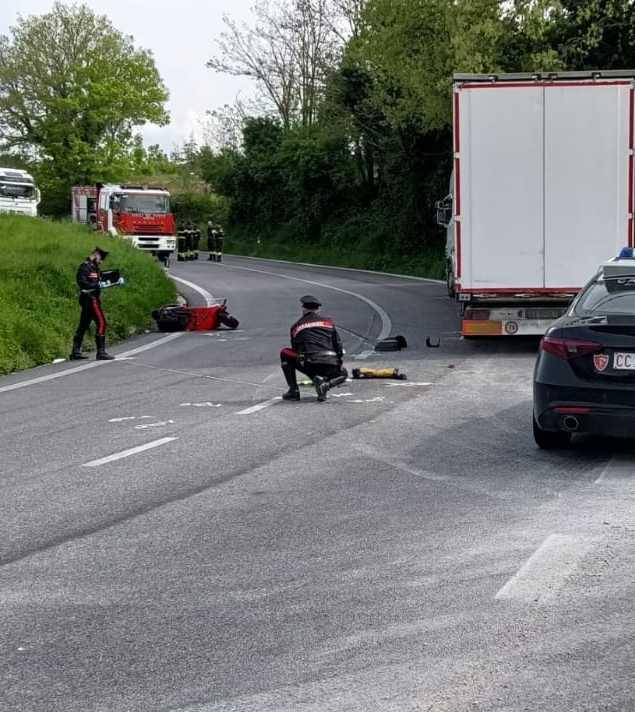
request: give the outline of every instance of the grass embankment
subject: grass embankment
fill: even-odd
[[[151,310],[162,304],[173,302],[175,298],[175,287],[152,256],[140,252],[125,241],[97,234],[85,227],[66,223],[54,223],[41,219],[0,215],[0,373],[4,374],[45,363],[68,355],[79,316],[78,294],[75,279],[78,266],[97,244],[111,253],[102,269],[119,268],[126,279],[127,285],[106,290],[101,298],[108,323],[108,342],[113,343],[151,326]],[[84,347],[94,348],[93,330],[85,339]]]
[[[239,255],[277,259],[318,264],[397,273],[437,279],[445,279],[445,259],[443,246],[428,247],[422,246],[420,253],[415,255],[401,254],[388,254],[375,251],[362,241],[352,246],[343,247],[320,243],[309,244],[305,243],[270,240],[263,239],[259,245],[255,239],[236,235],[229,232],[225,242],[225,252]]]

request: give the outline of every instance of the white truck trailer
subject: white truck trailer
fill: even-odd
[[[463,337],[542,334],[601,265],[626,246],[633,246],[635,71],[500,75],[454,75],[454,168],[449,195],[437,204],[439,222],[447,227],[448,291],[460,304]]]
[[[26,171],[17,169],[0,167],[0,213],[9,213],[37,217],[37,207],[40,201],[40,191],[36,186],[33,177]]]

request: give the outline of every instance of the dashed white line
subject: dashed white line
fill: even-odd
[[[516,600],[527,603],[534,602],[545,602],[555,597],[567,578],[576,568],[581,560],[595,542],[593,538],[568,535],[552,534],[546,538],[542,544],[518,571],[515,575],[510,578],[495,596],[496,600]]]
[[[238,412],[237,415],[250,415],[261,411],[269,407],[282,400],[282,397],[277,397],[264,402],[253,406]]]
[[[596,485],[615,479],[622,479],[628,476],[635,474],[635,459],[631,456],[623,456],[615,455],[610,459],[599,477],[595,481]]]
[[[145,451],[159,447],[163,445],[174,441],[178,439],[177,437],[166,437],[157,440],[110,455],[106,457],[89,462],[84,464],[83,467],[97,467],[122,459],[126,458]]]

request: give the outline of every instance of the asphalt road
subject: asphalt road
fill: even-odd
[[[231,258],[223,266],[200,262],[175,267],[174,275],[202,288],[203,294],[181,284],[192,299],[225,295],[241,324],[239,331],[143,337],[114,350],[125,358],[106,364],[59,364],[0,379],[0,710],[11,712],[405,712],[634,710],[635,447],[627,443],[579,439],[568,452],[544,453],[535,448],[531,432],[531,377],[536,341],[464,342],[457,337],[457,319],[441,285],[404,278]],[[316,293],[343,329],[350,366],[391,365],[408,372],[408,382],[358,381],[348,383],[321,405],[308,387],[302,403],[279,402],[284,385],[277,361],[302,294]],[[387,332],[406,335],[411,348],[399,354],[373,354],[370,341]],[[426,349],[427,336],[442,336],[441,349]]]

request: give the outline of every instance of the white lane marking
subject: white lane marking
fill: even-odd
[[[143,419],[151,419],[152,416],[145,415],[143,416],[130,416],[114,418],[108,420],[109,423],[118,423]]]
[[[635,457],[626,455],[615,455],[609,460],[601,474],[595,481],[596,485],[604,482],[608,482],[614,479],[621,480],[627,477],[635,475]]]
[[[250,415],[256,413],[265,409],[269,407],[282,400],[282,397],[277,397],[264,402],[248,408],[238,412],[237,415]]]
[[[207,407],[212,408],[219,408],[223,405],[219,403],[205,402],[200,403],[181,403],[179,407],[186,407],[203,408]]]
[[[357,404],[365,404],[370,403],[383,402],[385,398],[381,397],[374,397],[376,398],[362,400],[364,399],[359,399],[347,401],[347,402]]]
[[[174,441],[178,439],[177,437],[166,437],[139,446],[122,451],[100,459],[89,462],[84,464],[83,467],[98,467],[148,450],[153,449]]]
[[[136,425],[134,429],[142,430],[151,429],[161,427],[163,427],[167,425],[174,424],[174,420],[169,420],[165,421],[161,421],[152,423]]]
[[[567,578],[576,568],[581,560],[594,543],[593,538],[567,535],[551,534],[517,572],[496,594],[495,600],[516,600],[526,602],[545,602],[557,595]]]
[[[365,360],[369,358],[374,355],[375,355],[375,352],[371,350],[366,350],[368,351],[363,351],[358,354],[354,355],[352,358],[355,360]]]
[[[233,265],[227,265],[231,269],[235,269],[253,272],[299,282],[346,294],[362,301],[368,305],[379,317],[382,323],[382,329],[377,339],[377,342],[389,337],[392,330],[392,323],[390,318],[386,311],[379,305],[370,299],[357,293],[325,283],[263,270]]]
[[[182,333],[176,333],[165,336],[150,343],[123,353],[119,354],[116,360],[112,361],[95,361],[51,374],[23,381],[5,386],[0,386],[0,393],[12,391],[69,376],[94,368],[115,364],[119,361],[124,360],[133,355],[147,351],[156,348],[182,336]]]
[[[337,393],[329,394],[330,399],[331,398],[338,398],[349,397],[355,395],[352,393],[347,393],[349,392],[345,393]]]
[[[394,388],[396,387],[409,388],[416,387],[428,387],[434,384],[430,382],[399,382],[397,383],[386,383],[385,386]]]
[[[212,294],[203,288],[189,281],[182,278],[176,276],[170,273],[170,277],[174,280],[183,284],[191,289],[196,292],[204,298],[206,302],[206,306],[210,306],[214,303],[214,298]]]
[[[310,263],[300,263],[283,260],[279,260],[268,258],[263,258],[235,255],[230,255],[233,257],[252,260],[303,266],[306,267],[362,273],[372,275],[377,275],[395,277],[401,279],[418,281],[426,283],[445,285],[445,281],[411,275],[405,275],[394,273],[389,273],[378,271],[326,265],[321,265]]]

